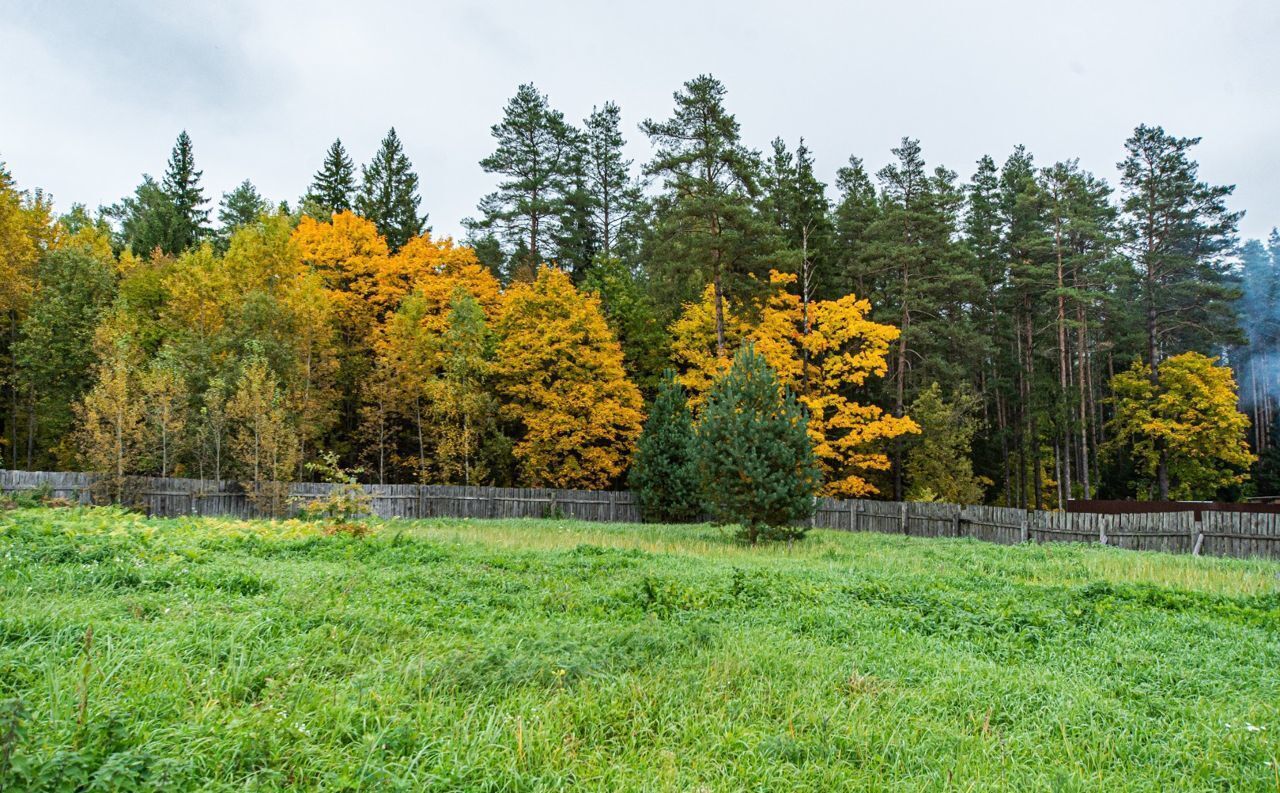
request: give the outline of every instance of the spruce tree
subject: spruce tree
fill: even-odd
[[[302,201],[303,211],[308,215],[323,221],[329,220],[333,214],[352,210],[357,189],[355,167],[340,139],[336,139],[327,151],[322,167],[315,175],[312,183]]]
[[[201,241],[207,233],[210,210],[206,208],[207,200],[200,185],[203,172],[195,169],[192,141],[184,129],[177,138],[161,187],[171,202],[173,211],[168,237],[166,252],[175,254]]]
[[[697,425],[695,455],[703,498],[710,511],[719,521],[739,524],[739,538],[754,543],[760,539],[793,539],[803,537],[808,528],[801,524],[814,513],[814,496],[822,483],[807,429],[807,418],[792,392],[784,388],[763,357],[747,344],[738,351],[728,372],[711,389]]]
[[[420,200],[418,193],[419,179],[404,151],[400,140],[393,126],[383,139],[379,149],[369,164],[362,168],[363,182],[355,203],[357,213],[375,224],[380,234],[386,239],[389,249],[393,252],[426,229],[426,215],[418,216]]]
[[[656,397],[649,409],[649,414],[638,442],[629,477],[629,485],[639,500],[644,520],[654,522],[690,522],[697,519],[701,511],[698,476],[694,455],[695,438],[692,417],[683,386],[676,380],[674,371],[667,370]]]

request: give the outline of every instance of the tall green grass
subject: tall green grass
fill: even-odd
[[[1196,558],[1058,545],[1003,547],[974,542],[818,532],[793,546],[741,547],[717,527],[600,525],[560,521],[381,521],[370,538],[327,537],[303,523],[144,519],[114,510],[27,509],[0,514],[0,789],[11,790],[777,790],[1280,790],[1280,564]]]

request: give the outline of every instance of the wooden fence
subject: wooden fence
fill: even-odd
[[[1076,542],[1099,543],[1127,549],[1226,556],[1280,558],[1280,514],[1205,511],[1198,522],[1193,511],[1117,514],[1034,512],[1002,507],[819,498],[811,526],[844,531],[868,531],[924,537],[965,537],[1005,544],[1028,542]],[[375,515],[387,518],[540,518],[553,516],[593,521],[640,522],[640,508],[630,492],[423,485],[365,485]],[[138,477],[129,479],[128,498],[136,506],[152,516],[217,515],[245,518],[260,517],[261,512],[240,483],[232,481]],[[50,495],[87,504],[95,501],[95,476],[86,473],[0,471],[0,492],[46,492]],[[296,483],[289,486],[289,498],[295,504],[326,495],[333,486],[321,483]]]

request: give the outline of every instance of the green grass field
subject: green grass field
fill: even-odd
[[[741,548],[717,527],[602,525],[549,520],[381,522],[367,539],[321,536],[310,524],[182,519],[152,521],[110,509],[18,509],[0,514],[0,790],[682,790],[1280,790],[1280,564],[1182,557],[1073,546],[1002,547],[971,541],[818,532],[793,547]]]

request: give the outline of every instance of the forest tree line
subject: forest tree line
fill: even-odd
[[[741,345],[750,343],[802,405],[825,493],[843,496],[952,500],[1054,509],[1071,497],[1237,497],[1280,492],[1279,350],[1280,235],[1239,244],[1231,188],[1201,181],[1191,139],[1142,124],[1123,145],[1116,187],[1071,161],[1040,163],[1025,149],[979,159],[968,178],[927,161],[919,141],[905,137],[875,174],[854,156],[825,184],[803,139],[760,153],[744,144],[721,82],[701,75],[677,90],[671,115],[638,124],[652,154],[642,165],[627,159],[621,110],[609,101],[575,125],[532,85],[521,85],[492,129],[493,153],[478,164],[496,183],[466,223],[465,243],[431,236],[418,177],[394,128],[362,167],[335,140],[299,200],[268,202],[247,179],[214,205],[203,189],[191,138],[180,134],[160,181],[146,175],[131,195],[94,213],[79,205],[58,216],[40,190],[25,190],[0,166],[0,305],[7,319],[0,354],[4,458],[12,468],[64,468],[269,481],[309,477],[309,463],[330,451],[371,481],[592,487],[622,487],[649,405],[672,370],[695,412]]]

